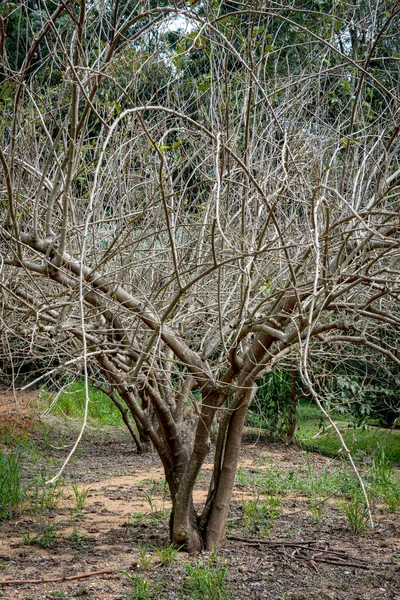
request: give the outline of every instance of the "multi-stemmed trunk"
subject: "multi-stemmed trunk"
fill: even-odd
[[[226,532],[226,525],[240,450],[242,436],[248,405],[253,395],[253,390],[251,389],[243,394],[237,408],[229,412],[221,422],[215,451],[214,466],[207,499],[200,515],[195,510],[193,500],[193,490],[199,471],[210,448],[210,441],[207,427],[209,423],[199,422],[193,453],[182,475],[177,493],[173,500],[173,507],[170,523],[171,541],[175,544],[190,552],[195,552],[204,549],[218,549],[224,544]]]

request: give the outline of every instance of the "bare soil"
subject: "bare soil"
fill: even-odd
[[[128,435],[121,429],[92,427],[87,430],[76,454],[66,469],[61,492],[52,509],[33,510],[30,503],[13,519],[0,523],[0,599],[39,600],[58,598],[86,598],[94,600],[120,600],[139,597],[132,594],[132,587],[123,571],[158,584],[149,598],[164,599],[199,598],[195,591],[187,592],[187,564],[209,564],[215,559],[208,553],[193,557],[181,552],[170,566],[162,566],[155,549],[168,545],[168,510],[170,506],[163,485],[163,471],[157,455],[138,456]],[[220,565],[228,566],[227,587],[231,599],[343,600],[348,599],[400,600],[400,545],[398,516],[382,511],[378,512],[374,529],[355,536],[334,498],[324,504],[325,517],[319,525],[314,522],[306,498],[290,494],[283,496],[281,515],[272,523],[267,532],[263,529],[244,530],[243,503],[256,495],[251,485],[242,484],[235,487],[232,500],[227,543],[216,559]],[[42,425],[27,407],[27,396],[16,412],[14,404],[0,406],[1,427],[7,427],[27,440],[24,467],[24,478],[29,489],[40,472],[45,477],[54,476],[77,436],[78,424],[53,419]],[[273,466],[293,474],[305,469],[306,457],[301,448],[258,444],[243,444],[241,466],[246,472],[256,474]],[[1,581],[61,578],[105,570],[113,571],[71,581],[1,585]],[[206,464],[195,492],[195,500],[200,506],[206,495],[211,463]],[[331,470],[340,468],[340,463],[318,455],[311,455],[312,470],[317,474],[328,465]],[[78,510],[74,481],[79,493],[89,489],[83,510]],[[147,569],[143,569],[140,551],[146,544],[152,559]]]

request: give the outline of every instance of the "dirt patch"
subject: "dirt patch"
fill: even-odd
[[[36,408],[37,400],[34,394],[29,392],[13,392],[9,391],[0,391],[0,432],[6,430],[10,436],[17,436],[32,429],[39,421],[39,416]]]
[[[93,600],[120,600],[131,597],[132,585],[120,572],[127,571],[134,580],[149,581],[149,598],[179,600],[192,597],[187,593],[188,565],[209,569],[226,568],[229,597],[236,600],[318,600],[400,600],[398,591],[400,548],[397,516],[383,511],[379,512],[375,529],[361,535],[354,535],[334,499],[324,504],[324,518],[316,525],[306,494],[282,494],[279,515],[266,527],[255,522],[250,529],[243,513],[247,502],[267,499],[271,495],[265,483],[254,488],[256,479],[266,477],[272,469],[286,476],[303,473],[311,467],[316,478],[328,469],[332,473],[342,468],[341,462],[316,455],[307,456],[300,449],[273,444],[267,446],[250,444],[244,446],[229,516],[229,534],[238,537],[258,537],[267,543],[250,544],[230,538],[215,562],[208,552],[196,557],[180,552],[171,565],[162,566],[156,549],[168,544],[168,517],[170,506],[164,487],[164,475],[157,455],[138,456],[134,451],[130,438],[123,430],[90,428],[86,433],[77,454],[66,469],[61,493],[54,508],[34,512],[28,505],[15,519],[1,522],[0,553],[0,579],[35,579],[73,576],[78,574],[109,570],[114,572],[94,575],[86,579],[50,583],[0,586],[0,598],[21,600],[41,600],[55,598],[89,598]],[[24,465],[24,479],[31,487],[39,474],[50,478],[60,467],[76,437],[76,427],[54,420],[44,427],[39,424],[31,433],[30,441],[35,444],[36,457],[28,453]],[[195,503],[202,504],[206,496],[212,465],[209,460],[204,466],[195,491]],[[324,557],[335,555],[348,557],[346,564],[324,563]],[[312,552],[295,546],[306,542],[313,543]],[[87,491],[83,507],[78,509],[78,499]],[[144,570],[144,550],[145,546],[150,559]],[[284,543],[273,545],[274,539]]]

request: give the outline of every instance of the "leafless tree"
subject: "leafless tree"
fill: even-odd
[[[0,225],[3,362],[20,352],[34,360],[52,358],[46,371],[80,368],[87,380],[92,376],[119,407],[140,451],[153,447],[162,460],[172,500],[171,540],[191,551],[222,546],[247,409],[257,389],[257,382],[279,365],[299,365],[304,381],[318,402],[313,369],[314,356],[340,358],[341,349],[369,347],[399,366],[398,348],[400,251],[399,220],[399,61],[394,56],[400,3],[377,2],[363,10],[341,4],[327,11],[303,10],[267,1],[179,3],[153,8],[144,3],[65,2],[49,13],[45,8],[29,10],[41,24],[18,70],[10,66],[9,57],[3,52],[1,219]],[[211,448],[210,432],[216,423],[214,466],[207,500],[199,513],[192,501],[198,474]],[[165,32],[174,30],[178,18],[190,26],[172,51],[165,41]]]

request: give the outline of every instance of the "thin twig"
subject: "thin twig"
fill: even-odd
[[[250,544],[256,544],[279,545],[291,547],[307,548],[310,545],[318,544],[318,540],[308,540],[301,542],[291,542],[284,540],[270,540],[259,538],[243,537],[231,535],[227,535],[227,539],[239,541]]]
[[[281,546],[285,548],[293,548],[296,550],[291,554],[284,553],[291,558],[297,558],[312,562],[322,562],[338,566],[368,569],[372,568],[365,559],[359,558],[349,555],[346,551],[330,550],[326,548],[316,548],[317,540],[309,540],[302,542],[293,542],[281,540],[271,540],[252,538],[243,538],[239,536],[227,536],[228,539],[239,541],[247,545],[260,546],[261,544],[275,546]],[[303,554],[300,551],[312,552],[312,556]]]
[[[83,573],[76,575],[72,576],[68,576],[49,578],[39,579],[17,580],[6,580],[0,581],[0,585],[13,585],[34,584],[38,584],[59,582],[76,580],[100,575],[105,574],[112,574],[120,572],[116,569],[106,569],[102,570],[93,571],[88,573]]]

